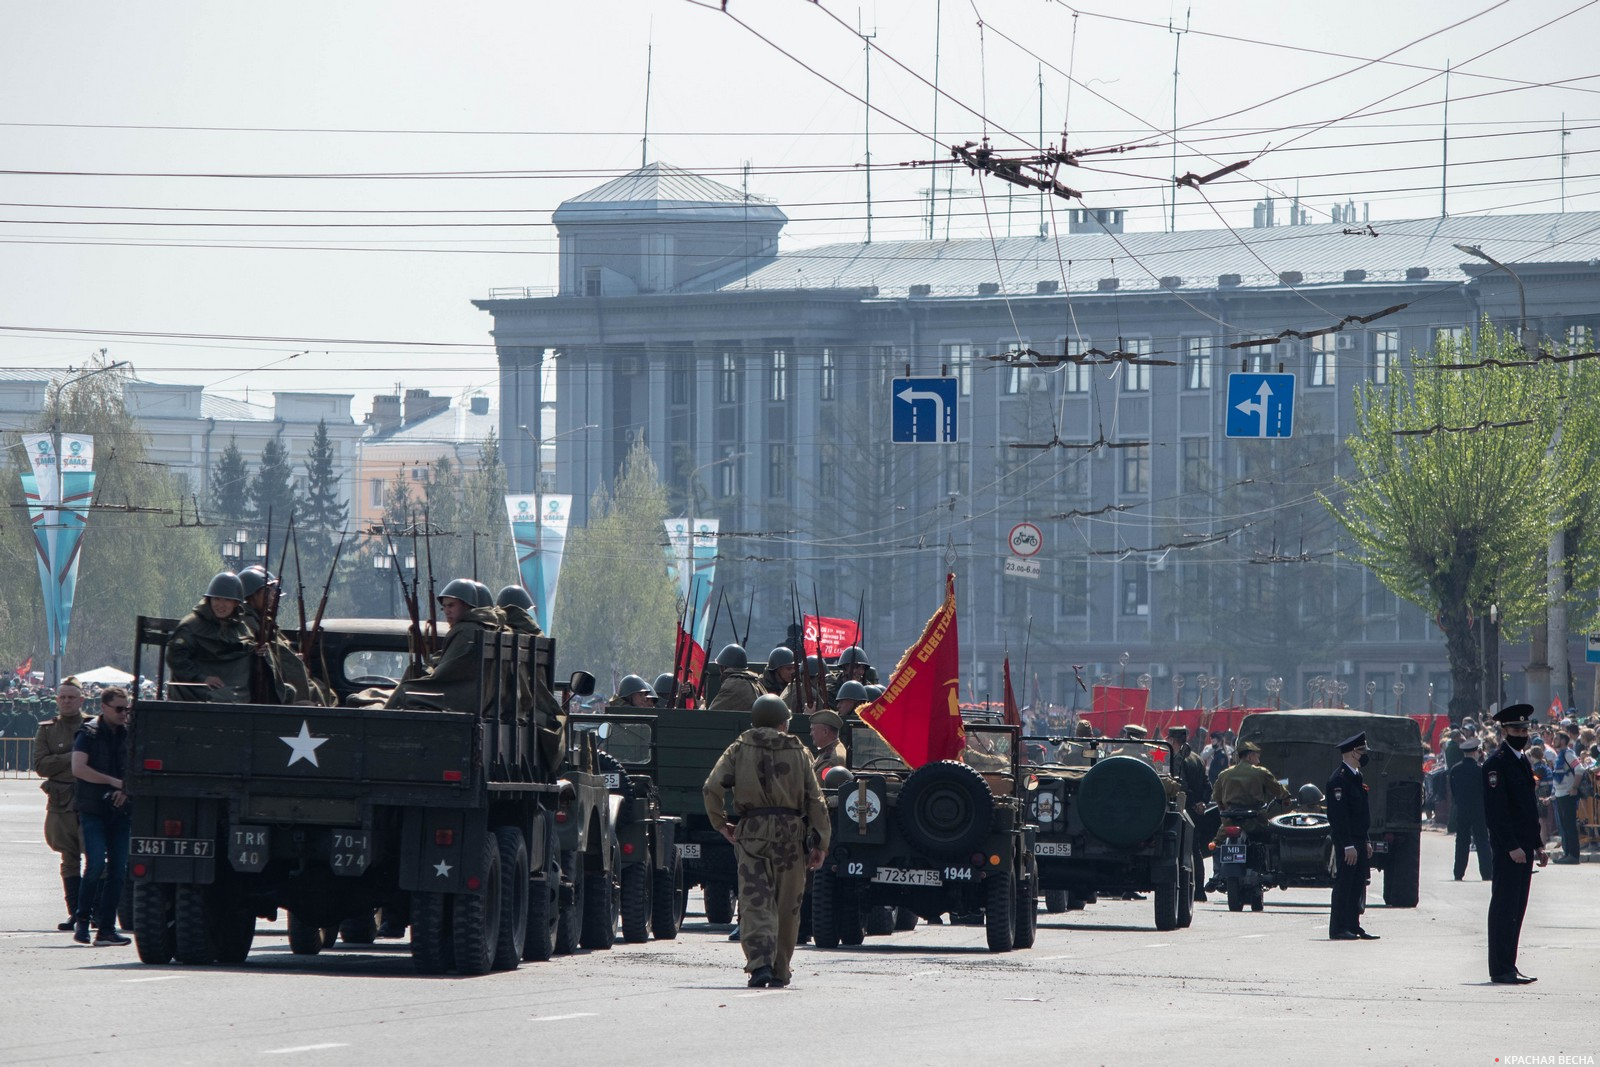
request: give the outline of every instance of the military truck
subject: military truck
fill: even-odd
[[[1424,747],[1416,721],[1406,716],[1382,715],[1349,710],[1311,708],[1256,713],[1245,717],[1239,727],[1238,740],[1255,742],[1262,748],[1262,764],[1294,791],[1301,784],[1325,785],[1341,758],[1338,743],[1365,731],[1370,762],[1361,772],[1368,788],[1373,867],[1383,871],[1383,900],[1390,907],[1415,907],[1418,902]],[[1331,865],[1322,876],[1301,881],[1332,886]]]
[[[330,932],[347,922],[368,935],[374,908],[410,923],[413,964],[421,973],[479,974],[583,947],[609,948],[617,922],[616,845],[606,787],[592,742],[567,765],[541,734],[551,723],[553,641],[510,634],[480,635],[478,694],[471,707],[434,710],[201,703],[171,699],[165,683],[165,654],[175,621],[140,617],[136,633],[135,672],[160,680],[154,698],[134,698],[127,787],[136,798],[130,863],[137,951],[145,963],[241,964],[249,953],[258,920],[287,910],[291,949],[309,955],[332,943]],[[412,659],[407,628],[391,621],[335,620],[323,624],[318,659],[341,703],[365,686],[392,682]],[[592,688],[592,679],[579,673],[568,684],[573,693]]]
[[[1192,843],[1194,830],[1180,785],[1172,772],[1176,755],[1170,743],[1101,737],[1029,738],[1023,740],[1030,759],[1024,793],[1027,817],[1037,825],[1038,885],[1047,893],[1063,893],[1078,906],[1103,894],[1151,893],[1156,928],[1165,932],[1191,925],[1194,879]]]
[[[594,744],[615,812],[614,825],[618,842],[621,928],[623,940],[630,943],[676,939],[686,904],[685,868],[676,848],[683,831],[683,819],[662,813],[657,774],[654,715],[606,710],[595,713],[569,716],[568,727],[575,758],[586,744]]]
[[[967,743],[961,759],[934,762],[911,770],[874,731],[853,717],[845,721],[851,735],[849,768],[832,768],[825,775],[824,792],[833,820],[832,844],[823,865],[813,877],[811,933],[818,948],[860,945],[865,935],[864,916],[888,905],[928,920],[982,915],[988,947],[996,953],[1032,946],[1035,937],[1038,876],[1032,827],[1027,822],[1018,770],[1018,727],[967,724]]]

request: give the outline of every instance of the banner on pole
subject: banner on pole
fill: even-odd
[[[965,733],[959,705],[959,649],[953,573],[947,577],[945,598],[916,643],[908,649],[892,673],[885,695],[859,708],[858,713],[913,769],[933,761],[959,758],[965,746]]]
[[[540,494],[536,495],[506,495],[506,506],[516,548],[520,577],[534,602],[533,619],[546,633],[552,630],[553,610],[570,515],[571,496],[567,494]]]
[[[95,478],[93,437],[81,434],[60,434],[62,455],[58,456],[52,434],[35,432],[21,437],[32,471],[21,476],[34,539],[36,563],[40,578],[50,655],[64,655],[69,633],[82,540],[93,496]]]

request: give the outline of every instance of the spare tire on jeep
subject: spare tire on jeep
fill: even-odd
[[[980,773],[963,763],[946,760],[927,764],[914,771],[906,780],[899,793],[897,811],[901,828],[910,843],[933,858],[965,858],[982,846],[989,832],[993,807],[993,796]]]
[[[1159,774],[1147,763],[1130,756],[1112,756],[1097,761],[1085,775],[1075,798],[1080,822],[1089,833],[1112,847],[1130,848],[1149,838],[1160,830],[1168,808],[1166,791]]]

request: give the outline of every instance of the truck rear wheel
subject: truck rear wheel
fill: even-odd
[[[1037,926],[1037,902],[1036,889],[1038,878],[1036,862],[1031,865],[1024,878],[1018,883],[1015,898],[1015,928],[1013,941],[1015,948],[1030,948],[1034,945]]]
[[[585,881],[581,866],[581,856],[574,854],[563,862],[563,894],[567,899],[560,909],[555,950],[557,954],[565,955],[575,953],[579,947],[584,907],[584,895]]]
[[[1014,947],[1015,931],[1015,880],[1010,868],[991,871],[985,881],[985,898],[984,917],[988,948],[993,952],[1008,952]]]
[[[500,859],[500,845],[493,834],[485,836],[481,869],[485,872],[480,893],[453,893],[451,924],[451,935],[454,948],[456,968],[461,975],[481,975],[489,972],[493,966],[499,941],[504,899],[504,874]]]
[[[865,933],[870,936],[884,936],[894,932],[896,917],[896,908],[892,905],[873,905],[866,910]]]
[[[836,882],[833,872],[825,866],[814,873],[812,881],[812,906],[811,933],[816,947],[825,949],[838,947],[839,934],[836,922],[835,898]]]
[[[1178,928],[1187,928],[1191,925],[1193,916],[1194,894],[1193,890],[1194,874],[1193,869],[1183,868],[1180,872],[1180,878],[1178,906]]]
[[[134,886],[133,932],[139,959],[146,964],[162,965],[170,962],[174,956],[175,945],[172,886],[155,883],[139,883]]]
[[[376,941],[378,926],[375,915],[370,910],[360,915],[345,919],[338,925],[338,937],[347,944],[371,944]]]
[[[679,900],[683,890],[683,873],[681,860],[674,857],[669,866],[652,871],[651,921],[654,937],[659,940],[672,940],[677,937],[681,920]]]
[[[292,911],[288,915],[288,939],[292,953],[296,955],[317,955],[324,946],[324,930],[300,918]]]
[[[430,892],[413,892],[411,900],[411,950],[414,966],[418,973],[426,975],[439,975],[448,972],[451,964],[451,942],[449,924],[449,899],[444,893]],[[291,914],[291,933],[294,920]]]
[[[916,912],[904,907],[898,907],[896,911],[896,916],[894,928],[898,932],[907,932],[915,929],[918,922],[918,916]]]
[[[734,920],[734,907],[736,899],[736,887],[732,884],[720,881],[707,881],[702,888],[707,923],[718,925],[731,924]]]
[[[604,950],[610,949],[615,942],[618,919],[618,895],[615,880],[608,872],[601,871],[585,875],[584,905],[580,943],[584,948]]]
[[[215,961],[215,949],[209,928],[204,886],[179,885],[174,889],[174,914],[175,956],[179,962],[192,965],[207,965]]]
[[[1171,931],[1179,926],[1179,918],[1181,879],[1176,879],[1170,883],[1153,886],[1152,894],[1155,926],[1158,931]]]
[[[526,941],[530,891],[529,857],[522,830],[511,826],[496,827],[495,837],[499,853],[499,867],[502,883],[500,928],[494,951],[493,970],[512,970],[518,967]]]
[[[213,907],[212,920],[213,924],[212,941],[217,963],[235,965],[243,963],[247,958],[253,943],[256,925],[256,917],[253,912],[243,907],[236,905]]]
[[[630,943],[642,943],[648,941],[650,935],[652,872],[643,862],[624,866],[620,872],[621,924],[623,941]]]
[[[1069,906],[1068,899],[1068,892],[1064,890],[1046,890],[1044,893],[1045,909],[1048,914],[1058,914],[1066,912]]]
[[[530,881],[526,926],[523,947],[523,959],[531,961],[549,960],[556,950],[556,937],[561,911],[559,903],[559,869],[546,872],[546,877]]]

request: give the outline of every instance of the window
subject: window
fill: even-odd
[[[381,479],[370,479],[370,486],[369,505],[373,507],[382,507],[384,504],[384,481]]]
[[[1092,367],[1082,364],[1069,362],[1064,364],[1062,372],[1065,376],[1064,390],[1069,393],[1086,393],[1091,390],[1092,378]]]
[[[739,399],[739,370],[737,357],[731,352],[722,352],[718,377],[718,401],[725,404],[737,403]]]
[[[1590,326],[1582,324],[1570,324],[1565,331],[1565,341],[1568,351],[1573,353],[1591,350],[1593,332]]]
[[[717,465],[718,496],[725,498],[735,496],[740,492],[742,458],[736,458],[736,454],[730,445],[722,448],[722,462]]]
[[[1081,618],[1087,614],[1089,605],[1088,588],[1088,565],[1086,560],[1078,559],[1061,561],[1062,579],[1058,597],[1057,609],[1059,617],[1064,619]]]
[[[1024,579],[1010,578],[1001,578],[999,583],[1000,601],[999,610],[1003,619],[1026,616],[1028,607],[1027,599],[1028,581]]]
[[[1081,451],[1077,451],[1074,458],[1067,461],[1059,470],[1057,481],[1060,493],[1069,498],[1081,498],[1087,491],[1089,466],[1087,462],[1087,455]]]
[[[670,394],[670,403],[679,406],[689,405],[694,372],[692,355],[685,354],[672,363],[669,370]]]
[[[1122,594],[1120,606],[1122,616],[1149,616],[1148,594],[1149,590],[1148,566],[1143,557],[1128,560],[1119,565]]]
[[[1259,350],[1247,350],[1247,354],[1243,358],[1243,365],[1246,371],[1253,373],[1266,373],[1271,367],[1271,359],[1268,354]]]
[[[835,395],[837,369],[834,355],[830,349],[823,349],[821,364],[821,391],[823,400],[833,400]]]
[[[1336,384],[1337,364],[1337,341],[1343,335],[1337,334],[1324,334],[1313,338],[1312,346],[1311,386],[1332,386]]]
[[[601,267],[588,267],[583,270],[583,295],[587,297],[598,297],[602,295]]]
[[[786,350],[775,350],[771,353],[769,368],[769,390],[768,399],[774,401],[787,401],[788,389],[788,363]]]
[[[1034,368],[1020,365],[1011,365],[1006,368],[1006,375],[1004,387],[1005,394],[1014,395],[1025,393],[1028,389],[1031,376]]]
[[[1211,339],[1206,337],[1190,337],[1184,339],[1185,388],[1189,390],[1203,390],[1211,388],[1212,375],[1211,356]]]
[[[1181,487],[1184,492],[1209,492],[1211,488],[1210,439],[1206,437],[1189,437],[1182,440],[1181,444],[1182,454]]]
[[[790,458],[788,447],[783,444],[768,444],[768,492],[771,497],[783,497],[787,495],[788,473]]]
[[[1470,355],[1472,350],[1470,331],[1464,327],[1442,327],[1434,329],[1434,338],[1435,352],[1439,354]]]
[[[955,458],[947,461],[945,466],[944,491],[947,496],[954,495],[964,495],[967,491],[969,465],[965,458]]]
[[[964,343],[956,343],[942,345],[942,360],[951,375],[958,379],[958,391],[960,396],[970,396],[972,381],[973,345]]]
[[[820,451],[818,474],[819,489],[821,497],[826,500],[836,499],[839,491],[834,445],[825,443]]]
[[[1123,392],[1148,392],[1151,387],[1151,366],[1128,363],[1121,368],[1124,373]],[[1151,341],[1147,338],[1123,339],[1121,346],[1122,351],[1128,354],[1138,356],[1148,356],[1151,352]]]
[[[1399,347],[1399,331],[1389,330],[1381,330],[1373,332],[1373,383],[1386,386],[1398,369]]]
[[[1148,493],[1150,488],[1150,445],[1141,445],[1136,447],[1121,449],[1122,475],[1122,490],[1126,493]]]

